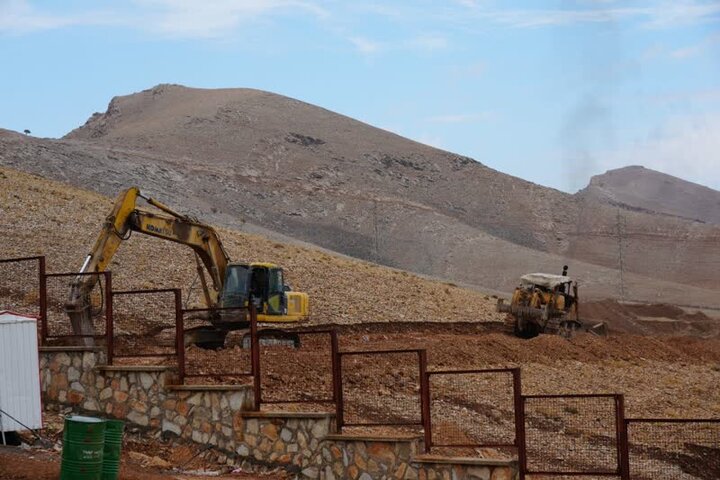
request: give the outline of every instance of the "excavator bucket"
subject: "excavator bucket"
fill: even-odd
[[[193,344],[201,348],[206,349],[215,350],[223,348],[228,332],[229,331],[216,328],[212,326],[200,326],[185,330],[184,339],[185,345],[189,345]]]

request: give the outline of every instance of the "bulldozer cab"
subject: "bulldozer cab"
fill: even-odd
[[[538,303],[532,306],[538,307],[546,304],[550,304],[552,308],[561,311],[569,311],[576,301],[576,288],[572,279],[565,275],[556,275],[540,273],[525,274],[521,278],[521,287],[530,292],[536,291],[540,298],[534,300]]]

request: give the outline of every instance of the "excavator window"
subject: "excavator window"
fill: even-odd
[[[254,298],[259,300],[264,304],[267,300],[268,291],[267,286],[267,269],[262,267],[254,267],[252,269],[251,294]]]
[[[269,270],[269,291],[271,294],[274,293],[283,292],[283,284],[284,286],[283,277],[283,273],[282,269],[278,268],[274,268]]]
[[[279,268],[273,268],[269,270],[268,288],[269,292],[267,313],[271,314],[280,315],[284,313],[286,303],[285,298],[283,276],[283,271]]]
[[[222,295],[222,305],[225,307],[243,306],[249,292],[250,282],[250,271],[248,267],[244,265],[235,265],[228,268],[224,288]]]

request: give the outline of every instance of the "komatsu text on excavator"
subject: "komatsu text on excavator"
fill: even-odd
[[[128,239],[133,231],[189,246],[194,252],[207,308],[247,307],[251,301],[256,305],[260,322],[297,322],[307,319],[309,310],[309,299],[306,293],[292,291],[284,280],[282,268],[272,263],[235,263],[231,262],[216,232],[213,228],[190,217],[176,212],[162,203],[143,195],[138,188],[132,187],[123,192],[118,198],[99,235],[92,250],[83,263],[80,272],[104,272],[122,241]],[[89,295],[99,280],[96,276],[77,276],[73,283],[65,309],[71,320],[73,331],[77,334],[93,334],[93,326]],[[228,331],[246,328],[249,323],[246,315],[238,310],[222,310],[222,314],[213,314],[206,317],[212,326],[199,329],[192,340],[209,346],[218,346],[222,344]],[[153,212],[135,207],[139,197],[161,212]],[[203,270],[203,266],[210,280],[209,285]]]

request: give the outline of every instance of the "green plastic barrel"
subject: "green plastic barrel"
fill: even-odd
[[[61,464],[60,480],[101,480],[103,461],[103,453],[105,441],[105,432],[106,422],[98,418],[82,416],[69,416],[65,418],[63,438],[63,448]]]
[[[117,480],[119,475],[119,470],[121,455],[122,440],[124,427],[124,422],[119,420],[106,420],[105,437],[102,471],[102,480]]]

